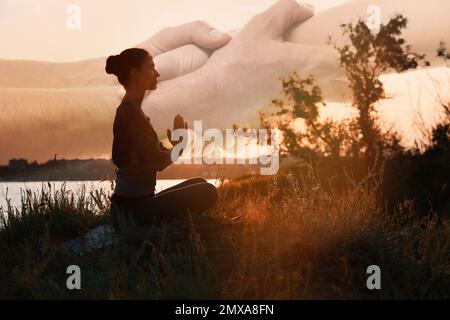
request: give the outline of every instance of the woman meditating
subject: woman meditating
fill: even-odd
[[[157,224],[165,221],[169,222],[175,218],[185,216],[189,211],[194,214],[203,212],[213,206],[217,200],[217,191],[215,187],[202,178],[193,178],[155,194],[156,174],[172,164],[171,149],[165,148],[159,140],[149,118],[143,113],[141,106],[146,90],[156,90],[159,73],[156,71],[152,56],[144,49],[132,48],[124,51],[119,55],[111,56],[107,60],[105,69],[107,73],[117,75],[119,83],[125,87],[126,93],[121,104],[117,107],[113,128],[113,134],[112,159],[117,168],[114,193],[111,199],[112,216],[114,227],[118,228],[118,214],[130,215],[139,225],[146,225]],[[187,129],[187,125],[182,116],[177,115],[174,120],[174,129]],[[171,131],[167,130],[169,140],[174,147],[179,141],[171,141]]]

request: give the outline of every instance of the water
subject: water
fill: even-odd
[[[21,202],[21,193],[25,190],[30,190],[40,195],[43,183],[48,191],[48,182],[0,182],[0,205],[4,210],[6,207],[6,197],[9,199],[12,206],[19,207]],[[50,183],[52,190],[60,190],[64,182],[65,184],[65,190],[68,191],[70,190],[76,193],[81,189],[83,185],[86,187],[86,192],[87,196],[92,191],[103,189],[107,193],[112,194],[111,187],[111,183],[108,181],[67,181],[69,182],[52,181]],[[171,180],[157,180],[156,189],[156,193],[186,180],[183,179],[173,179]],[[220,181],[219,179],[208,179],[207,181],[217,186],[219,185]]]

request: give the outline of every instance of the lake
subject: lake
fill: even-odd
[[[48,182],[41,181],[39,182],[0,182],[0,207],[6,209],[6,198],[10,199],[12,206],[20,206],[21,194],[24,190],[30,190],[35,193],[40,194],[43,184],[45,184],[45,189],[48,189]],[[66,191],[70,190],[76,193],[85,185],[86,189],[86,194],[88,194],[92,191],[102,189],[112,195],[111,184],[109,181],[69,181],[65,182],[59,181],[51,181],[50,183],[52,190],[60,190],[64,182],[66,186]],[[156,193],[184,181],[186,179],[174,179],[172,180],[157,180],[156,189]],[[219,179],[208,179],[207,181],[217,186],[219,185],[220,181]]]

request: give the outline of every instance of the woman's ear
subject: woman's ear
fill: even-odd
[[[135,68],[132,68],[129,72],[129,78],[130,80],[134,80],[138,72],[139,71]]]

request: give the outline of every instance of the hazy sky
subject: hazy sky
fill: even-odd
[[[212,25],[227,31],[240,27],[257,13],[271,6],[276,0],[164,0],[94,0],[0,0],[0,39],[2,39],[0,58],[52,61],[58,62],[79,60],[106,55],[120,51],[123,47],[135,45],[164,27],[175,25],[199,19],[207,21]],[[81,10],[81,28],[77,30],[70,30],[66,24],[69,15],[67,9],[69,5],[78,5]],[[315,5],[317,12],[329,7],[346,2],[348,0],[311,0],[308,2]]]
[[[201,19],[216,27],[228,31],[241,27],[256,14],[274,4],[277,0],[113,0],[0,0],[0,59],[35,60],[59,62],[74,61],[116,54],[125,48],[136,45],[163,28]],[[383,77],[388,94],[392,95],[393,99],[381,102],[380,113],[385,124],[392,125],[401,133],[407,144],[411,144],[417,135],[417,130],[414,125],[414,115],[420,113],[428,123],[439,117],[437,112],[433,82],[429,77],[433,77],[449,89],[450,76],[439,69]],[[81,30],[70,30],[67,26],[68,15],[67,10],[70,5],[78,5],[81,10]],[[347,2],[347,0],[310,0],[318,12],[333,6]],[[335,116],[345,113],[346,105],[330,104],[325,111],[326,115]],[[7,157],[20,157],[25,156],[17,151]],[[107,139],[111,138],[108,130],[111,123],[106,123]],[[82,107],[89,108],[89,104],[83,102]],[[41,145],[29,146],[42,149]],[[102,141],[103,136],[93,140]],[[10,116],[2,112],[1,116],[6,117]],[[39,90],[38,94],[44,94],[44,90]],[[31,159],[38,158],[34,156],[27,156]],[[56,96],[53,92],[48,96]],[[16,134],[17,128],[12,128]],[[93,151],[97,147],[92,145]],[[96,152],[89,150],[90,154]],[[15,115],[15,110],[10,113]],[[107,143],[101,142],[108,147]]]

